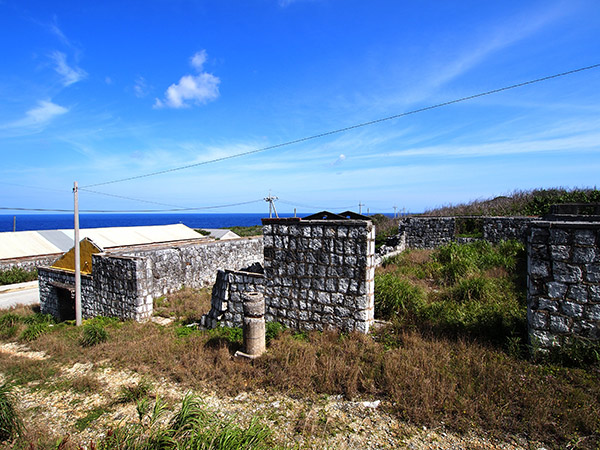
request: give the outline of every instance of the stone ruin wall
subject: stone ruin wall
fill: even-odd
[[[15,267],[20,268],[27,271],[31,271],[36,269],[41,266],[45,266],[50,265],[56,261],[62,254],[55,254],[53,255],[46,255],[42,256],[28,257],[9,259],[0,260],[0,271],[4,271],[9,270]]]
[[[457,237],[457,230],[460,221],[468,220],[481,221],[482,239],[492,243],[498,243],[505,240],[514,239],[526,244],[529,225],[541,219],[533,217],[473,217],[408,217],[400,220],[399,233],[405,235],[406,248],[425,249],[432,249],[453,242],[461,242],[473,240],[475,238],[463,238]]]
[[[211,305],[211,309],[209,313],[202,317],[200,325],[206,328],[215,328],[219,326],[232,327],[241,327],[243,323],[243,299],[242,297],[245,292],[259,292],[264,294],[265,281],[265,277],[263,273],[250,272],[245,270],[239,271],[234,271],[226,270],[217,272],[217,277],[212,290]]]
[[[40,267],[38,270],[40,299],[45,299],[40,305],[40,312],[44,314],[50,314],[57,318],[60,318],[58,293],[55,284],[66,286],[74,286],[75,282],[75,273],[48,267]],[[84,306],[92,304],[94,300],[94,285],[91,275],[81,274],[81,291],[82,311]]]
[[[530,342],[534,349],[547,349],[579,338],[596,340],[600,338],[600,223],[591,221],[577,222],[577,216],[569,216],[566,220],[557,214],[548,221],[534,217],[481,217],[473,218],[481,221],[482,239],[494,244],[511,238],[527,244],[528,274],[528,326]],[[405,235],[407,248],[433,248],[455,241],[459,242],[464,239],[456,237],[457,221],[466,218],[448,217],[412,217],[401,220],[400,233]]]
[[[356,220],[310,220],[288,219],[263,219],[266,321],[277,321],[288,327],[307,331],[334,328],[346,331],[368,332],[374,320],[374,268],[375,229],[370,221]]]
[[[92,275],[82,275],[82,317],[87,318],[97,316],[114,316],[122,319],[145,320],[152,315],[154,298],[179,289],[183,286],[200,287],[212,283],[218,270],[242,268],[256,262],[262,262],[262,237],[204,243],[174,245],[170,247],[154,247],[116,254],[110,253],[96,254],[92,256]],[[51,283],[59,283],[74,286],[74,273],[67,271],[45,267],[39,269],[40,295],[42,311],[58,316],[58,299],[55,286]],[[84,290],[84,277],[87,283]]]
[[[264,274],[245,271],[227,271],[219,273],[213,291],[211,312],[203,317],[201,325],[210,328],[217,326],[243,326],[243,303],[242,296],[244,292],[257,291],[265,294],[266,321],[276,321],[290,328],[304,330],[321,330],[330,328],[367,333],[374,320],[374,304],[375,230],[371,222],[360,220],[337,220],[265,219],[263,228],[264,238]]]
[[[567,343],[575,337],[590,339],[600,339],[600,223],[564,222],[540,222],[532,225],[528,247],[528,317],[530,341],[534,348],[544,349]]]
[[[263,254],[262,237],[254,237],[211,242],[205,242],[198,244],[175,245],[166,247],[123,252],[121,256],[140,258],[143,262],[143,268],[138,269],[138,278],[143,279],[142,283],[147,293],[155,298],[182,287],[199,288],[215,283],[218,270],[238,270],[256,263],[263,263]]]

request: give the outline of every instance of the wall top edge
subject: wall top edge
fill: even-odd
[[[40,266],[36,269],[38,269],[38,274],[40,270],[42,271],[56,273],[65,274],[73,276],[75,275],[75,271],[74,270],[54,268],[49,266]],[[87,278],[92,279],[92,274],[89,274],[81,272],[80,275],[83,278]]]
[[[313,225],[348,226],[365,226],[372,223],[371,221],[363,220],[352,219],[340,220],[303,220],[299,218],[283,218],[281,219],[262,219],[263,225],[303,225],[308,226]]]
[[[535,227],[540,228],[575,228],[579,229],[583,228],[588,229],[592,229],[596,230],[600,229],[600,222],[578,221],[539,221],[534,224]]]
[[[542,221],[544,218],[537,216],[466,216],[436,216],[418,215],[420,216],[415,216],[401,217],[400,220],[411,219],[506,219],[504,220],[513,219],[525,219],[533,221]]]

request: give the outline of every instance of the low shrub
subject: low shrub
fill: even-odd
[[[524,260],[524,248],[519,242],[511,241],[495,245],[482,241],[465,244],[451,243],[434,250],[428,259],[420,260],[413,255],[400,255],[377,274],[375,280],[376,317],[385,318],[397,317],[403,323],[448,334],[479,337],[498,344],[517,354],[515,342],[526,342],[526,309],[524,280],[517,269]],[[416,282],[426,276],[440,279],[440,284],[423,285]],[[396,270],[391,263],[397,263]]]
[[[7,285],[37,280],[38,276],[37,269],[27,271],[18,267],[14,267],[8,270],[0,271],[0,285]]]
[[[99,322],[87,322],[82,328],[82,334],[80,340],[80,344],[85,347],[90,347],[99,344],[108,340],[108,334],[103,325]]]

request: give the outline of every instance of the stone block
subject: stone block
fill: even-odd
[[[570,239],[569,233],[563,230],[557,229],[551,229],[549,232],[549,242],[552,244],[568,244]]]
[[[534,243],[546,243],[548,240],[549,234],[548,230],[539,228],[532,228],[530,232],[530,235],[529,242]],[[563,243],[561,242],[553,242],[551,239],[551,242],[556,243]]]
[[[598,285],[591,285],[588,287],[589,291],[589,300],[593,302],[600,302],[600,286]]]
[[[586,229],[587,230],[575,230],[574,237],[574,243],[582,245],[591,246],[595,244],[596,238],[594,231]]]
[[[573,265],[558,262],[554,262],[552,266],[553,270],[554,279],[560,282],[577,283],[582,281],[582,272],[580,267]]]
[[[594,305],[587,305],[585,309],[585,315],[586,319],[594,321],[600,321],[600,307],[599,303]]]
[[[549,275],[549,265],[547,262],[540,260],[530,260],[530,268],[529,272],[530,276],[536,277],[540,277],[544,278]]]
[[[548,282],[546,285],[548,297],[553,298],[551,299],[563,298],[567,291],[567,285],[563,283],[555,282]]]
[[[560,261],[565,261],[569,260],[570,256],[570,247],[565,245],[551,245],[550,248],[551,256],[553,260]]]
[[[542,298],[541,297],[538,301],[538,309],[540,310],[552,312],[558,312],[559,304],[558,302],[553,300]]]
[[[561,308],[564,314],[570,317],[579,317],[583,314],[583,310],[584,310],[583,306],[577,303],[564,301],[566,302],[561,302]]]
[[[588,293],[587,289],[585,285],[573,285],[569,287],[567,298],[571,300],[575,301],[579,303],[583,303],[587,302]]]
[[[555,315],[550,316],[550,330],[555,333],[568,333],[570,330],[571,320],[566,317]]]
[[[596,256],[596,252],[594,247],[574,247],[573,250],[573,254],[572,261],[575,263],[591,263],[595,261]]]
[[[593,283],[599,283],[600,281],[600,264],[587,264],[585,265],[586,273],[586,281]]]
[[[356,320],[354,327],[354,330],[361,333],[368,333],[371,324],[370,321],[360,321]]]

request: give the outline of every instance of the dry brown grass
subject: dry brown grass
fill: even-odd
[[[435,427],[441,423],[455,430],[482,429],[498,437],[507,433],[526,434],[531,438],[544,441],[550,446],[563,446],[570,441],[581,439],[578,448],[595,448],[600,442],[600,385],[595,372],[538,365],[511,357],[495,348],[464,339],[451,339],[390,325],[373,336],[329,332],[295,335],[288,331],[272,341],[268,353],[253,362],[235,360],[232,355],[237,346],[224,340],[213,339],[208,333],[196,332],[184,337],[177,336],[175,325],[164,327],[151,323],[128,323],[107,327],[110,340],[89,348],[81,348],[72,327],[59,327],[31,343],[32,348],[52,354],[52,361],[24,361],[0,355],[0,370],[11,377],[20,374],[21,381],[50,376],[60,363],[95,362],[126,368],[154,377],[163,377],[193,388],[210,388],[227,395],[257,389],[266,389],[300,397],[317,398],[320,394],[341,395],[349,399],[364,398],[388,400],[386,407],[408,422]],[[309,415],[297,419],[299,429],[318,429],[316,418]]]
[[[154,314],[163,317],[173,317],[177,319],[189,322],[199,320],[201,316],[210,310],[211,292],[211,288],[195,289],[185,288],[155,300],[154,309]]]

